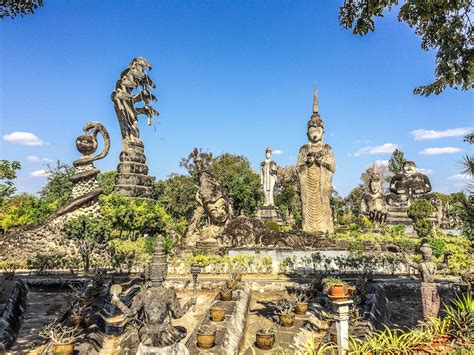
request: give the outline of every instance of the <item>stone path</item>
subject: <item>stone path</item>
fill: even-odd
[[[9,350],[9,354],[25,354],[30,350],[45,342],[38,334],[42,327],[50,323],[62,315],[67,311],[68,307],[63,293],[49,292],[39,292],[30,290],[28,293],[28,304],[20,332],[16,341],[12,348]]]

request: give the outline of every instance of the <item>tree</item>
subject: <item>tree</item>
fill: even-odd
[[[199,180],[199,169],[196,165],[196,162],[199,162],[201,164],[201,168],[208,169],[213,160],[213,154],[209,152],[203,152],[201,148],[197,148],[195,147],[191,153],[185,158],[182,158],[179,164],[181,168],[184,167],[193,178],[198,182]]]
[[[375,30],[374,17],[383,17],[385,9],[389,11],[401,3],[398,15],[398,20],[407,24],[410,28],[414,28],[416,34],[421,36],[421,46],[424,51],[436,50],[436,64],[435,75],[436,79],[433,83],[415,88],[413,94],[424,95],[439,94],[448,86],[457,89],[467,90],[473,88],[473,63],[474,51],[472,47],[473,43],[473,28],[470,18],[474,10],[472,0],[444,0],[430,1],[408,0],[403,1],[393,0],[345,0],[340,9],[339,16],[340,25],[347,29],[352,29],[354,34],[364,35]]]
[[[34,10],[38,9],[38,8],[43,6],[43,0],[2,0],[0,3],[0,19],[7,17],[14,19],[18,14],[22,17],[29,14],[34,14]]]
[[[80,254],[84,264],[84,271],[88,273],[90,266],[90,259],[95,250],[100,246],[105,247],[107,239],[107,228],[101,219],[94,218],[82,215],[83,216],[76,217],[68,221],[63,228],[65,234],[76,241],[78,245]]]
[[[194,180],[191,176],[177,175],[171,175],[168,179],[155,182],[155,198],[166,210],[171,217],[177,220],[183,219],[190,220],[196,207],[196,202],[195,197],[197,190],[197,186]]]
[[[432,214],[434,212],[434,208],[430,202],[424,199],[419,199],[412,203],[408,209],[407,212],[408,217],[412,219],[414,223],[414,228],[416,232],[420,238],[427,238],[433,229],[433,225],[428,219]]]
[[[1,228],[3,231],[7,231],[13,228],[35,223],[38,223],[47,218],[48,215],[54,211],[49,204],[44,200],[27,193],[21,193],[10,198],[1,206],[0,217]]]
[[[74,174],[75,170],[72,166],[62,163],[58,160],[55,167],[52,167],[48,164],[47,184],[42,188],[39,194],[41,198],[47,201],[51,205],[54,210],[63,207],[69,199],[71,195],[73,187],[73,183],[68,179]]]
[[[253,214],[256,210],[262,199],[262,193],[260,189],[260,176],[253,171],[247,158],[243,156],[234,155],[228,153],[224,153],[213,159],[209,169],[211,173],[223,186],[230,194],[233,200],[234,211],[238,214],[242,212],[248,215]]]
[[[101,189],[102,189],[104,194],[108,194],[112,193],[115,187],[115,181],[117,174],[118,173],[114,170],[106,172],[102,173],[97,174],[97,180]]]
[[[3,204],[5,198],[7,198],[15,193],[16,189],[14,185],[12,180],[16,179],[16,171],[21,169],[21,164],[17,161],[0,160],[0,204]]]

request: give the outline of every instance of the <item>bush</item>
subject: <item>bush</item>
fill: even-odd
[[[427,238],[434,228],[431,222],[427,220],[432,214],[434,210],[433,206],[429,201],[422,199],[416,201],[409,207],[407,211],[408,217],[414,221],[414,228],[416,232],[420,238]]]
[[[277,222],[270,220],[266,221],[265,220],[265,225],[270,229],[276,232],[280,232],[281,231],[281,227],[280,226]]]
[[[445,249],[445,244],[444,240],[437,238],[428,238],[427,240],[432,249],[433,254],[435,257],[439,257],[443,255],[444,255]]]

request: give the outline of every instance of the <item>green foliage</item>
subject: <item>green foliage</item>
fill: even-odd
[[[102,195],[100,198],[101,209],[104,220],[111,232],[111,237],[127,237],[134,240],[146,233],[152,235],[156,234],[167,235],[173,234],[174,230],[173,222],[171,218],[160,204],[152,200],[136,198],[131,199],[119,194],[114,193],[109,195]]]
[[[149,244],[147,245],[150,241],[149,237],[145,237],[141,236],[133,240],[126,238],[120,238],[112,239],[109,243],[109,247],[111,251],[112,258],[111,262],[113,267],[122,270],[126,269],[129,273],[133,266],[143,266],[148,264],[151,260],[151,256],[148,252],[152,251]]]
[[[276,232],[280,232],[281,228],[279,224],[278,223],[274,221],[268,220],[269,221],[265,221],[265,225],[270,229]]]
[[[342,222],[348,223],[353,222],[353,218],[359,216],[360,212],[360,205],[364,191],[364,185],[359,185],[350,192],[347,197],[344,198],[344,203],[345,209],[350,211],[351,215],[347,218],[341,219],[341,223]]]
[[[472,74],[473,60],[472,38],[473,28],[470,18],[472,11],[472,1],[468,0],[451,1],[383,0],[379,1],[361,0],[345,0],[344,5],[340,8],[339,19],[342,26],[347,29],[352,28],[354,34],[364,35],[375,30],[374,17],[383,17],[385,10],[390,10],[400,4],[398,16],[398,20],[405,23],[416,31],[414,32],[421,37],[421,46],[424,51],[436,50],[436,79],[433,83],[415,88],[414,93],[427,96],[434,93],[439,95],[447,86],[467,90],[473,87],[473,78]]]
[[[213,159],[210,169],[211,174],[217,179],[230,194],[233,200],[234,210],[238,216],[242,211],[247,215],[251,215],[255,212],[263,197],[260,187],[260,176],[253,171],[247,158],[241,156],[225,153]]]
[[[64,164],[57,160],[55,168],[48,165],[47,183],[41,190],[39,194],[41,199],[50,205],[53,210],[59,209],[65,205],[71,196],[73,185],[69,179],[74,173],[74,168],[68,164]]]
[[[115,187],[115,181],[117,174],[118,173],[114,170],[106,172],[102,173],[97,174],[97,180],[101,189],[102,189],[104,194],[108,194],[112,193]]]
[[[80,260],[73,258],[69,258],[64,255],[58,254],[37,254],[33,259],[29,259],[25,262],[28,269],[36,269],[40,273],[44,273],[55,269],[70,268],[74,268],[80,266]]]
[[[8,231],[16,227],[40,222],[46,218],[50,214],[54,211],[53,207],[44,200],[26,193],[22,193],[14,196],[5,201],[1,207],[0,212],[0,219],[1,227],[4,231]]]
[[[406,160],[402,151],[398,149],[395,149],[392,154],[388,164],[388,171],[394,175],[398,174],[403,172],[403,165]]]
[[[100,247],[104,248],[106,243],[109,232],[108,227],[101,219],[89,217],[89,216],[82,215],[71,219],[64,225],[63,230],[68,237],[75,240],[79,247],[79,251],[83,261],[85,271],[88,271],[90,267],[90,262],[92,254]]]
[[[407,211],[408,217],[414,221],[414,228],[417,233],[419,237],[424,238],[428,237],[433,230],[433,226],[431,222],[426,219],[431,216],[434,211],[432,204],[428,201],[424,199],[419,199],[411,204]]]
[[[0,160],[0,205],[3,204],[3,200],[8,197],[14,194],[16,190],[12,180],[16,179],[16,172],[21,169],[21,164],[17,161]]]
[[[462,296],[459,296],[454,300],[452,305],[445,306],[446,315],[446,319],[449,325],[448,334],[458,341],[467,342],[474,340],[474,300],[472,297],[471,293],[467,293]]]
[[[443,256],[445,251],[446,245],[445,241],[443,239],[435,238],[428,238],[427,240],[432,249],[432,252],[435,257],[439,257]]]
[[[3,18],[9,17],[12,19],[19,15],[23,17],[24,15],[33,14],[36,9],[43,6],[43,0],[23,0],[21,1],[2,1],[0,4],[0,19],[5,19]]]
[[[176,220],[184,219],[189,220],[192,218],[194,210],[196,206],[195,196],[197,191],[197,186],[194,180],[191,176],[177,175],[171,175],[168,179],[155,182],[155,196],[157,200],[166,210],[169,215]]]

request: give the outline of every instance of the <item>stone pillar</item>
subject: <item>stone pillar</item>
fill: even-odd
[[[349,313],[350,307],[353,303],[352,299],[345,301],[336,301],[332,302],[335,314],[337,340],[338,350],[338,354],[342,355],[347,354],[349,347]]]

